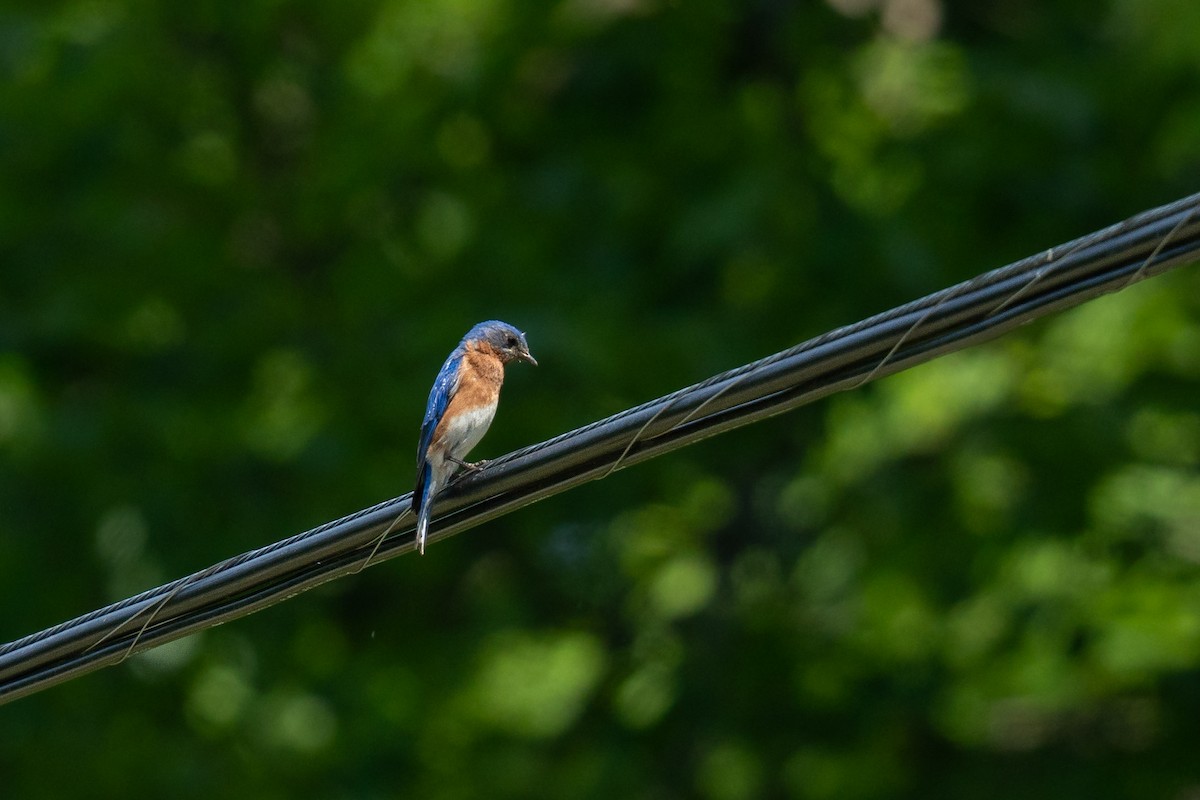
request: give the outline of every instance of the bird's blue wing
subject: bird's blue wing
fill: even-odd
[[[429,397],[421,429],[417,458],[416,484],[412,499],[412,509],[419,514],[423,507],[427,505],[429,491],[431,484],[431,466],[427,462],[427,453],[434,432],[442,418],[457,388],[459,376],[459,369],[463,354],[456,349],[444,363],[436,378]]]
[[[420,473],[434,432],[457,388],[459,376],[459,368],[463,355],[456,350],[444,363],[436,378],[429,397],[421,429],[418,450],[418,473]]]

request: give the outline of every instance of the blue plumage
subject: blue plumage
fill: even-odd
[[[427,453],[435,428],[441,420],[457,385],[459,368],[462,358],[464,345],[460,344],[447,359],[438,374],[431,390],[422,424],[418,448],[417,469],[417,482],[413,497],[413,509],[419,513],[421,506],[427,505],[426,489],[429,485],[431,469],[428,463]]]
[[[423,553],[434,499],[459,467],[479,468],[462,460],[484,435],[494,416],[504,375],[504,366],[514,360],[537,363],[529,351],[524,334],[506,323],[493,320],[477,324],[464,337],[444,362],[431,390],[422,424],[418,449],[416,486],[412,498],[412,506],[418,517],[416,540],[419,551]]]

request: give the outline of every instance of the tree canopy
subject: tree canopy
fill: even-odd
[[[409,490],[425,396],[443,358],[472,323],[498,317],[525,329],[539,368],[511,369],[495,424],[472,456],[493,458],[1197,190],[1200,177],[1200,5],[1180,0],[955,4],[929,0],[668,3],[641,0],[156,3],[134,0],[11,4],[0,12],[0,638],[4,642]],[[614,475],[246,618],[0,708],[0,783],[5,797],[554,798],[1194,797],[1200,790],[1196,753],[1200,689],[1200,272],[1187,267],[983,345]]]

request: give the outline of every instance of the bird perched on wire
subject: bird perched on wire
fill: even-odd
[[[438,374],[430,393],[421,429],[417,463],[417,482],[412,498],[412,507],[417,516],[416,541],[419,551],[423,555],[433,499],[460,466],[474,471],[482,465],[463,460],[487,431],[495,415],[506,364],[515,361],[524,361],[536,366],[523,333],[507,323],[493,320],[480,323],[471,328],[448,357]]]

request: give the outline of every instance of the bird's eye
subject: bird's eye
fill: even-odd
[[[507,339],[506,344],[507,348],[515,348],[518,343],[516,337],[510,335]]]

